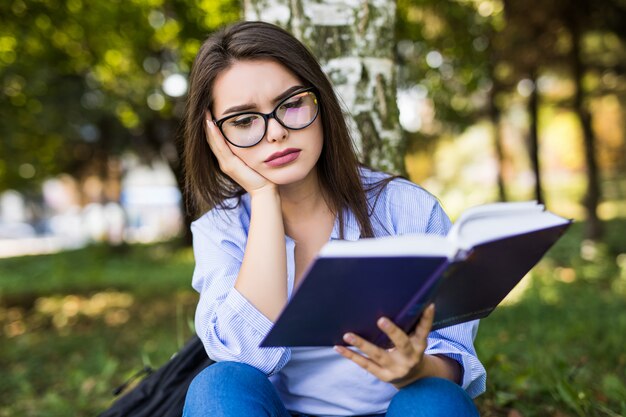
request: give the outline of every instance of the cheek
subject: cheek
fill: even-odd
[[[314,129],[314,133],[316,140],[316,145],[321,149],[323,146],[324,138],[324,134],[322,124],[319,120],[319,116],[318,118],[313,125]]]
[[[256,147],[259,145],[249,148],[242,148],[236,147],[229,143],[228,145],[233,154],[242,160],[246,165],[250,166],[254,165]]]

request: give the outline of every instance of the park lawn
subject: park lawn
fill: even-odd
[[[0,380],[0,416],[92,416],[107,407],[113,398],[111,391],[133,373],[147,365],[158,368],[192,335],[192,322],[197,296],[190,286],[193,269],[193,255],[190,248],[183,249],[172,243],[114,248],[98,246],[58,254],[0,260],[0,366],[2,373]]]
[[[96,246],[60,254],[0,260],[0,416],[94,416],[112,402],[111,390],[146,365],[158,368],[192,335],[193,313],[198,296],[190,288],[193,260],[191,249],[165,244],[116,248]],[[581,225],[576,224],[523,283],[525,288],[481,323],[476,343],[477,352],[488,370],[488,391],[476,400],[483,416],[509,416],[513,409],[523,416],[626,416],[626,352],[623,340],[626,333],[626,220],[610,222],[606,244],[581,246]]]

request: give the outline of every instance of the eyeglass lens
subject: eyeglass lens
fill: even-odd
[[[292,129],[300,129],[305,127],[313,121],[316,116],[318,104],[314,93],[310,91],[306,91],[295,95],[283,101],[275,111],[276,118],[286,127]],[[266,130],[266,120],[262,115],[253,113],[236,115],[225,120],[221,127],[224,134],[229,140],[236,145],[245,147],[254,145],[261,140]]]

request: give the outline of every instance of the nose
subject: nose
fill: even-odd
[[[267,121],[268,125],[267,128],[266,139],[270,142],[281,141],[286,139],[288,134],[288,130],[283,126],[274,118],[270,117]]]

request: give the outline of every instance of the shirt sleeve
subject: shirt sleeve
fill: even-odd
[[[485,391],[486,387],[486,372],[482,364],[477,357],[473,344],[478,328],[478,320],[476,320],[444,328],[431,332],[428,338],[428,346],[425,353],[431,355],[443,355],[455,360],[461,365],[462,371],[462,376],[461,385],[472,398],[476,397]]]
[[[454,359],[462,366],[462,378],[461,385],[471,397],[476,397],[486,390],[486,371],[477,357],[473,343],[477,333],[479,321],[475,320],[441,329],[431,332],[428,338],[428,345],[425,353],[432,355],[443,355]],[[450,220],[435,197],[417,186],[410,184],[406,184],[402,187],[395,187],[390,196],[392,200],[401,201],[395,204],[403,209],[396,211],[395,228],[396,234],[419,233],[427,233],[441,235],[447,234],[451,226]]]
[[[193,288],[201,294],[195,316],[196,332],[203,343],[209,357],[216,361],[233,361],[248,364],[269,375],[276,373],[287,363],[290,357],[290,348],[260,348],[260,344],[271,328],[273,323],[250,303],[234,286],[242,262],[246,239],[245,231],[243,225],[225,224],[230,214],[211,211],[192,224],[193,246],[196,264],[193,276]]]

